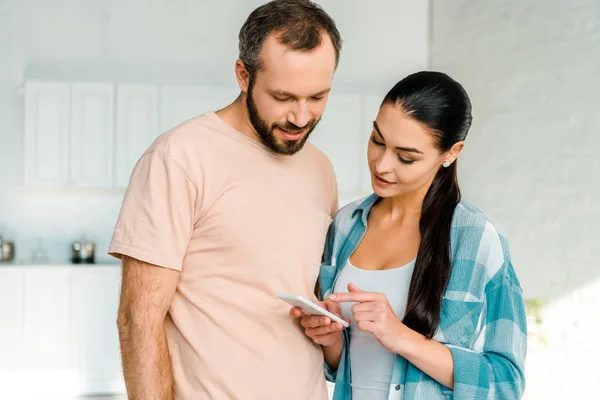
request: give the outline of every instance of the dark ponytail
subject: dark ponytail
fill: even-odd
[[[442,298],[449,280],[451,271],[451,254],[450,239],[451,225],[454,211],[461,198],[457,177],[456,161],[447,168],[440,167],[424,199],[419,226],[421,240],[410,286],[406,311],[403,321],[405,325],[429,338],[434,336],[439,326]],[[443,152],[450,150],[454,144],[465,139],[472,121],[470,100],[464,88],[444,73],[424,71],[409,76],[401,81],[386,95],[383,104],[393,104],[402,108],[409,117],[425,125],[434,136],[438,149]]]

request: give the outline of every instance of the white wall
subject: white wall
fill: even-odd
[[[83,234],[97,242],[98,257],[103,259],[121,203],[122,191],[52,190],[26,189],[23,185],[22,99],[17,90],[25,79],[41,79],[153,83],[232,85],[234,80],[233,65],[237,56],[237,33],[249,12],[264,1],[246,0],[219,2],[203,0],[142,1],[70,0],[5,0],[0,3],[0,169],[0,233],[16,241],[18,258],[27,261],[39,238],[43,238],[44,245],[53,260],[67,260],[69,243]],[[321,0],[321,4],[336,20],[345,41],[340,65],[335,80],[334,91],[384,94],[403,74],[426,67],[428,52],[428,2],[371,0],[368,5],[358,0]],[[354,199],[343,197],[343,203]]]
[[[464,84],[473,101],[474,123],[461,164],[461,183],[467,198],[494,216],[508,231],[515,264],[527,294],[533,297],[558,297],[600,276],[600,206],[600,158],[597,154],[600,143],[600,75],[600,0],[562,1],[509,1],[497,2],[435,0],[433,6],[432,67],[449,73]]]

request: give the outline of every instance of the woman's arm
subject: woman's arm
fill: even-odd
[[[428,339],[419,333],[409,328],[401,322],[390,305],[385,295],[378,293],[364,292],[354,285],[348,284],[349,293],[337,293],[330,296],[329,300],[337,302],[357,302],[351,307],[354,318],[357,323],[359,330],[373,334],[380,344],[390,352],[400,354],[422,371],[449,388],[453,388],[454,384],[453,370],[454,371],[452,354],[447,347],[433,340]]]
[[[476,340],[474,350],[448,345],[454,361],[454,393],[461,398],[473,397],[475,393],[483,398],[506,399],[517,399],[522,397],[525,387],[524,367],[527,345],[527,333],[525,307],[521,289],[517,281],[508,274],[503,274],[501,270],[488,284],[485,295],[486,305],[485,324],[480,333],[480,337]],[[511,265],[507,272],[513,271]]]
[[[491,394],[494,399],[516,399],[522,396],[524,389],[524,362],[526,350],[526,319],[523,299],[520,286],[501,270],[487,285],[485,323],[476,342],[475,350],[451,345],[445,345],[427,338],[404,325],[395,314],[384,294],[364,292],[350,283],[348,293],[338,293],[328,297],[334,302],[358,302],[351,309],[360,330],[372,333],[385,348],[404,357],[422,371],[443,385],[454,390],[454,395],[459,398],[488,398]]]
[[[455,391],[455,396],[459,398],[473,398],[476,393],[487,399],[491,393],[495,399],[516,399],[522,396],[524,389],[524,360],[526,352],[526,319],[522,295],[520,287],[506,278],[499,277],[491,281],[486,292],[486,307],[485,324],[476,342],[482,343],[482,348],[473,350],[451,345],[444,345],[434,340],[431,340],[402,324],[394,352],[401,355],[422,371],[443,385]]]
[[[434,340],[426,338],[425,336],[403,325],[403,331],[396,342],[396,348],[393,352],[401,355],[423,372],[441,384],[451,389],[454,389],[454,363],[451,351],[444,345]]]

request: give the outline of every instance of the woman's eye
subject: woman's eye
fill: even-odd
[[[378,146],[384,146],[384,144],[383,143],[376,140],[374,136],[372,136],[371,139],[372,143],[373,143]]]
[[[409,164],[409,165],[414,163],[416,161],[412,160],[408,160],[403,158],[399,155],[397,156],[399,160],[399,161],[403,163],[404,164]]]

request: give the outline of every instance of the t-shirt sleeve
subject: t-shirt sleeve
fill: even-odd
[[[181,271],[183,261],[195,222],[199,196],[197,186],[188,175],[168,154],[155,150],[143,155],[134,168],[124,199],[108,252],[112,256],[120,258],[124,255],[158,266]]]

